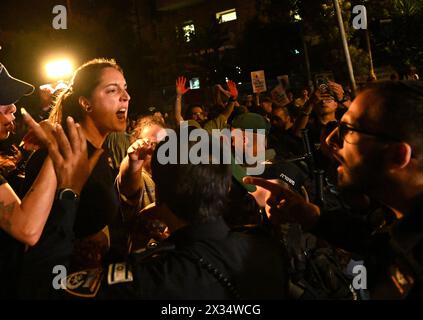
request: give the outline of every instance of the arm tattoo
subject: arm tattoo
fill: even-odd
[[[0,202],[0,225],[4,226],[6,231],[9,231],[11,228],[11,219],[16,203],[17,202],[12,202],[12,203],[8,205],[4,205],[4,202]]]

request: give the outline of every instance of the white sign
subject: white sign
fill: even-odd
[[[259,71],[251,72],[251,78],[253,90],[254,93],[259,93],[266,92],[267,90],[266,84],[264,71],[263,70]]]

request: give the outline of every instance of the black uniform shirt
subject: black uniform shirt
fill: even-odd
[[[278,242],[269,237],[267,233],[256,229],[252,232],[232,232],[220,217],[217,221],[210,223],[186,226],[176,231],[165,241],[150,253],[136,254],[129,263],[116,264],[112,265],[100,275],[100,271],[87,273],[82,278],[80,274],[69,275],[67,283],[72,286],[66,290],[73,295],[81,297],[88,297],[128,299],[277,299],[286,298],[286,293],[288,277],[284,252]],[[101,287],[100,280],[103,276]],[[98,282],[98,286],[92,285]]]

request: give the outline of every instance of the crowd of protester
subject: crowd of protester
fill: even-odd
[[[78,67],[69,85],[40,86],[40,112],[31,115],[22,108],[20,121],[15,120],[16,101],[34,91],[34,86],[15,78],[0,63],[0,139],[5,141],[16,128],[29,128],[23,139],[8,147],[2,145],[0,160],[0,298],[209,299],[423,299],[423,147],[423,83],[419,80],[371,81],[354,96],[340,84],[324,79],[313,88],[302,87],[297,96],[286,90],[284,103],[263,95],[241,97],[234,82],[214,86],[212,100],[185,106],[184,97],[189,90],[183,76],[176,78],[174,111],[165,115],[155,109],[135,119],[129,119],[130,97],[123,71],[114,60],[94,59]],[[238,132],[228,141],[221,136],[220,151],[231,150],[227,164],[213,152],[214,131]],[[169,130],[175,131],[176,163],[162,163],[161,151],[170,140]],[[196,162],[187,155],[207,149],[209,162]],[[181,130],[204,133],[209,139],[188,140]],[[248,177],[249,168],[264,165],[263,173]],[[64,266],[66,274],[55,287],[58,266]],[[246,152],[240,156],[236,151],[238,147]]]

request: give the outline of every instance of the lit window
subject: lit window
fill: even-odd
[[[216,13],[216,19],[220,22],[218,23],[223,23],[235,20],[237,20],[236,8],[232,9]]]
[[[195,28],[193,23],[191,22],[189,22],[182,27],[184,38],[186,42],[190,42],[192,39],[192,35],[195,34]]]

